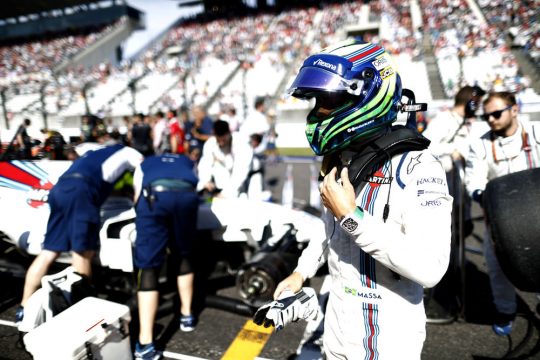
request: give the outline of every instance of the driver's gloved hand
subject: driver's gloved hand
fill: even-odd
[[[258,325],[262,325],[265,327],[274,326],[278,331],[289,323],[298,321],[300,319],[309,320],[313,320],[317,317],[319,306],[317,297],[314,288],[305,287],[295,294],[291,291],[287,289],[281,293],[278,299],[260,307],[255,314],[253,320]]]

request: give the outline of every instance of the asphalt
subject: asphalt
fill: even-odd
[[[536,311],[538,300],[535,294],[519,292],[520,310],[510,337],[499,337],[491,331],[491,318],[493,310],[483,256],[479,253],[484,226],[480,208],[473,206],[474,232],[466,240],[465,260],[462,267],[465,281],[461,292],[450,285],[457,280],[451,276],[426,295],[426,307],[430,321],[427,325],[427,335],[422,354],[423,360],[451,360],[472,359],[477,360],[500,359],[540,359],[540,318]],[[224,310],[224,306],[218,307],[219,301],[204,301],[204,294],[198,297],[199,321],[196,331],[189,333],[178,331],[175,294],[165,289],[156,325],[157,344],[166,350],[167,358],[184,359],[221,359],[250,317],[242,311]],[[22,288],[22,276],[29,260],[15,252],[3,248],[5,258],[16,259],[20,264],[19,269],[7,271],[0,262],[0,323],[0,359],[32,359],[31,355],[24,351],[19,340],[19,332],[11,325]],[[275,201],[280,202],[285,170],[289,163],[293,164],[295,204],[299,207],[309,207],[310,159],[291,159],[294,160],[268,165],[266,177],[270,182]],[[298,322],[272,334],[257,357],[261,359],[315,359],[320,357],[306,357],[307,351],[300,356],[296,355],[306,327],[306,322]],[[205,285],[206,292],[213,295],[212,299],[240,299],[233,279],[226,277],[214,279]],[[132,299],[124,293],[101,287],[100,297],[127,304],[134,308]],[[130,280],[117,274],[98,280],[111,283],[116,281],[117,287],[122,287],[122,281]],[[132,343],[136,333],[136,315],[133,311],[130,329]],[[313,279],[311,286],[319,289],[325,277],[324,273]],[[312,344],[310,350],[317,349],[316,344]]]

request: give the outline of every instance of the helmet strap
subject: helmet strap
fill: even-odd
[[[402,96],[405,96],[407,99],[407,103],[402,103],[399,105],[399,111],[408,113],[406,125],[407,128],[416,129],[417,125],[416,122],[416,112],[421,111],[427,111],[427,103],[415,103],[415,95],[413,91],[409,89],[403,88],[402,91]]]

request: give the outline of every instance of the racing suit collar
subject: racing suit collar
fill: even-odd
[[[511,135],[506,137],[499,135],[498,135],[494,132],[492,132],[495,139],[499,142],[501,146],[505,146],[515,141],[517,141],[521,142],[522,134],[524,130],[522,125],[521,122],[518,122],[518,126],[516,129],[515,133]]]

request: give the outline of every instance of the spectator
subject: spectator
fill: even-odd
[[[266,161],[271,163],[275,163],[278,161],[279,155],[277,144],[276,145],[278,134],[276,130],[276,112],[272,109],[268,112],[269,124],[269,128],[267,136],[266,157],[267,157]]]
[[[132,147],[144,155],[145,157],[153,154],[152,131],[151,127],[148,123],[144,121],[145,117],[143,114],[140,113],[134,116],[134,121],[128,133],[128,139]]]
[[[168,129],[170,142],[171,152],[178,154],[183,154],[185,151],[185,146],[186,142],[185,135],[185,129],[184,124],[181,123],[176,116],[176,111],[172,110],[167,111],[168,125]]]
[[[30,119],[24,119],[22,124],[18,128],[16,137],[17,143],[19,146],[19,158],[22,159],[28,160],[32,159],[32,149],[33,143],[32,139],[28,134],[27,130],[31,123]]]
[[[265,97],[257,97],[254,102],[254,108],[240,127],[240,133],[244,135],[247,138],[255,134],[259,134],[261,141],[258,146],[254,150],[256,155],[263,155],[266,149],[267,141],[267,134],[269,130],[269,124],[265,112]]]
[[[213,128],[213,120],[208,116],[207,116],[206,112],[202,106],[195,106],[192,110],[193,117],[192,121],[188,121],[185,126],[186,136],[186,141],[189,153],[196,148],[202,152],[204,144],[212,134]]]
[[[154,152],[159,155],[167,152],[171,152],[170,140],[170,136],[168,122],[164,115],[160,110],[156,114],[156,120],[153,126],[153,142]]]
[[[83,115],[81,119],[81,142],[95,142],[94,132],[95,122],[93,116],[89,115]]]
[[[229,123],[229,127],[232,133],[238,131],[239,127],[237,113],[235,106],[231,104],[229,105],[224,105],[224,109],[222,113],[219,118],[222,120],[226,121]]]

